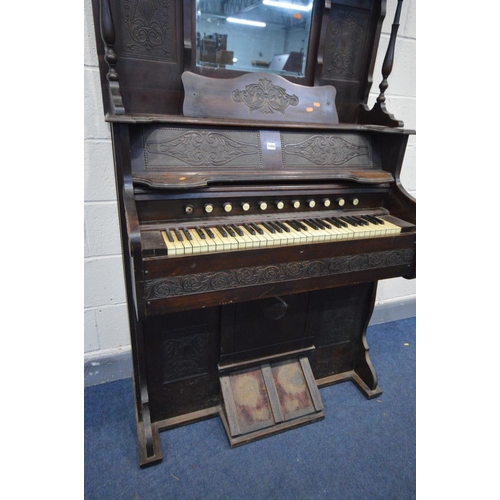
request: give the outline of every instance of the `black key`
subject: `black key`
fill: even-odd
[[[292,221],[302,230],[308,231],[308,227],[301,222],[301,221],[296,220]]]
[[[300,222],[295,220],[291,220],[288,224],[289,224],[295,229],[298,231],[307,231],[307,227],[303,225],[305,224],[300,224]]]
[[[277,233],[276,232],[275,229],[271,227],[268,223],[264,222],[262,222],[262,225],[269,231],[273,234]]]
[[[285,232],[290,232],[290,228],[286,226],[286,225],[279,221],[276,221],[276,224],[280,226]]]
[[[264,230],[256,224],[254,223],[250,223],[250,226],[257,232],[262,235],[263,233],[264,235]]]
[[[285,221],[285,224],[289,225],[291,228],[297,231],[301,231],[303,229],[294,222],[296,221],[291,220],[289,221]]]
[[[248,224],[244,223],[243,226],[251,235],[255,235],[256,233],[255,229]]]
[[[379,223],[383,225],[384,223],[385,225],[385,221],[384,220],[379,218],[375,216],[372,216],[374,220],[379,222]]]
[[[192,236],[188,230],[186,229],[188,228],[182,228],[183,231],[188,241],[192,241]]]
[[[216,226],[216,227],[220,234],[224,237],[228,237],[228,235],[224,228],[221,226]]]
[[[183,238],[181,234],[177,228],[173,228],[175,229],[173,230],[178,240],[178,241],[182,242],[183,240]]]
[[[167,235],[167,237],[169,241],[170,242],[174,242],[174,240],[171,234],[169,229],[166,229],[165,231]]]
[[[225,225],[224,228],[228,233],[230,236],[235,237],[236,235],[236,234],[232,228],[228,225]]]
[[[239,227],[234,224],[231,224],[230,226],[239,236],[243,236],[244,234],[244,232]]]
[[[365,226],[369,225],[369,223],[361,218],[357,216],[352,216],[351,218],[356,221],[361,225]]]
[[[376,224],[376,225],[381,224],[369,215],[361,215],[363,216],[358,216],[361,218],[369,222],[369,223]]]
[[[200,237],[202,239],[206,239],[206,237],[204,233],[200,227],[195,227],[195,229]]]
[[[334,218],[326,218],[326,220],[334,226],[338,228],[339,228],[343,227],[341,223],[341,222]]]
[[[358,223],[356,221],[352,221],[350,218],[350,217],[345,216],[340,218],[342,220],[350,225],[354,226],[358,226]]]
[[[268,223],[279,233],[282,233],[283,231],[276,223],[271,221],[271,222]]]
[[[318,230],[319,228],[316,224],[308,220],[305,220],[305,219],[301,221],[304,225],[305,224],[315,230]]]
[[[323,229],[327,229],[331,227],[331,226],[324,221],[320,219],[314,219],[315,223],[319,225],[319,227]]]
[[[210,229],[212,228],[205,228],[205,230],[208,235],[212,240],[213,238],[214,240],[215,236],[212,230]]]

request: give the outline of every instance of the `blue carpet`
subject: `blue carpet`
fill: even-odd
[[[305,500],[324,499],[353,500],[403,500],[416,498],[416,426],[415,395],[416,319],[411,318],[369,327],[368,334],[371,359],[377,372],[383,393],[379,398],[367,400],[352,382],[348,382],[320,389],[326,416],[324,420],[234,449],[230,448],[220,419],[216,418],[160,433],[164,460],[157,465],[144,469],[138,467],[131,378],[85,388],[85,499],[90,500],[168,500],[253,499]]]

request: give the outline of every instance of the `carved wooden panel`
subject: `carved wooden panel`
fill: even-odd
[[[360,168],[373,168],[371,141],[367,136],[348,134],[325,134],[281,133],[282,143],[283,165],[287,168],[292,168],[312,166],[338,167],[345,166]]]
[[[346,79],[359,81],[363,68],[364,55],[364,49],[369,25],[370,11],[346,7],[338,7],[330,11],[330,15],[326,40],[322,79]]]
[[[200,375],[206,373],[208,369],[206,356],[208,336],[208,328],[206,324],[197,325],[195,324],[175,329],[168,332],[169,338],[164,341],[163,346],[163,355],[164,381],[166,382],[183,378],[195,375]]]
[[[146,170],[164,170],[196,167],[196,170],[223,167],[232,167],[257,169],[262,168],[262,163],[259,131],[247,131],[203,129],[202,128],[192,129],[159,127],[157,128],[145,128],[143,132],[143,142],[144,166]]]
[[[176,40],[175,19],[176,1],[172,0],[125,0],[120,2],[121,16],[122,49],[121,57],[128,57],[152,59],[172,62],[176,61],[175,38]]]
[[[144,283],[145,300],[149,301],[154,300],[234,289],[244,287],[313,278],[380,268],[411,264],[415,251],[411,248],[406,249],[378,252],[305,261],[241,268],[224,271],[203,273],[149,280]]]
[[[278,75],[260,72],[247,74],[236,78],[220,79],[211,78],[184,71],[182,78],[185,91],[185,96],[183,106],[183,115],[193,117],[230,118],[261,121],[337,124],[338,118],[335,104],[336,90],[333,86],[309,87],[293,83]]]

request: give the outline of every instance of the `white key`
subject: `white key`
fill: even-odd
[[[231,224],[230,227],[233,232],[234,232],[234,236],[230,235],[238,242],[238,249],[244,249],[251,248],[254,246],[254,242],[244,233],[241,235],[237,229],[239,229],[242,229],[237,226],[236,230]]]
[[[215,252],[220,252],[226,250],[225,245],[219,232],[213,227],[209,227],[211,228],[206,228],[212,232],[213,238],[211,238],[215,245]],[[208,231],[206,231],[207,233],[208,235]]]
[[[205,251],[205,247],[200,241],[200,239],[197,233],[194,228],[189,228],[188,230],[191,236],[191,242],[193,249],[193,253],[197,254],[201,253]]]
[[[261,245],[261,240],[255,234],[251,234],[244,226],[239,225],[238,228],[243,232],[244,236],[243,236],[249,243],[249,248],[259,248]]]
[[[182,230],[183,229],[177,229],[177,230],[182,238],[181,242],[184,248],[184,254],[192,254],[193,250],[192,246],[190,242]],[[174,231],[175,237],[177,237],[177,233],[176,235]]]
[[[177,238],[174,232],[175,231],[169,230],[171,229],[166,229],[166,230],[162,232],[164,240],[167,245],[167,241],[168,242],[167,249],[170,250],[172,255],[183,255],[184,253],[184,247],[180,241]],[[170,241],[166,233],[167,231],[171,236],[173,240],[173,242]]]
[[[167,235],[166,231],[161,231],[161,233],[167,249],[167,255],[169,256],[173,256],[177,255],[177,247],[173,241],[170,241]]]
[[[284,233],[280,233],[281,238],[283,241],[285,245],[290,245],[294,244],[294,237],[291,229],[288,225],[282,224],[285,227],[290,230],[286,231],[286,230],[282,228]]]
[[[271,238],[270,240],[271,246],[281,246],[283,242],[282,243],[282,239],[278,236],[276,232],[274,233],[272,232],[262,224],[260,223],[261,224],[257,224],[263,231],[267,236]]]
[[[329,226],[324,230],[328,232],[329,236],[329,241],[333,241],[341,239],[344,237],[342,233],[331,223],[328,221],[324,220],[323,222]]]
[[[296,244],[305,244],[307,241],[307,236],[304,231],[299,231],[292,226],[287,222],[284,223],[290,228],[290,233],[293,239],[293,243]]]
[[[402,229],[398,226],[388,221],[382,216],[377,216],[377,218],[383,220],[386,227],[387,234],[390,235],[400,234],[401,230]]]
[[[260,247],[268,247],[275,246],[276,242],[276,239],[261,225],[255,222],[255,226],[262,231],[262,233],[258,233],[261,241]]]
[[[223,239],[227,239],[230,245],[230,249],[233,250],[237,250],[239,247],[239,243],[237,239],[235,238],[226,230],[226,232],[227,236]]]

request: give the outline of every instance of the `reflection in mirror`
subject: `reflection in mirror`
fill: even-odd
[[[197,66],[230,69],[241,71],[266,71],[283,75],[304,76],[311,23],[312,0],[197,0],[196,33],[196,58]]]

